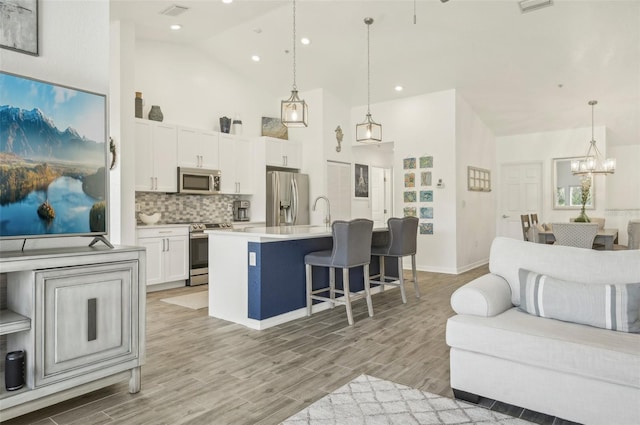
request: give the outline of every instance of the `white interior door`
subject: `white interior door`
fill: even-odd
[[[375,167],[371,166],[371,171],[370,180],[371,198],[372,220],[378,222],[385,222],[385,211],[384,170],[383,168]]]
[[[498,223],[498,235],[518,239],[523,239],[520,215],[524,214],[537,213],[540,220],[542,207],[542,165],[539,161],[534,163],[501,164],[500,199],[500,205]]]
[[[371,198],[372,220],[378,222],[385,223],[390,216],[392,210],[392,186],[391,181],[392,169],[376,167],[372,166],[370,179],[371,185]]]

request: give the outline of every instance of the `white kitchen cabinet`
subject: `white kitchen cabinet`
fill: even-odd
[[[135,190],[140,191],[163,192],[177,192],[177,130],[176,126],[148,120],[135,119],[135,156],[136,160],[135,175]]]
[[[216,170],[219,166],[218,152],[219,148],[218,135],[216,132],[184,127],[178,127],[177,142],[178,165],[184,167],[210,169]]]
[[[145,251],[139,247],[92,248],[72,247],[8,253],[0,258],[0,273],[6,276],[6,296],[0,320],[2,332],[7,341],[0,354],[4,358],[7,352],[19,350],[24,351],[24,387],[15,391],[5,391],[4,385],[0,385],[0,417],[5,420],[117,383],[125,379],[129,379],[129,392],[136,393],[141,389],[141,369],[145,356],[145,317],[146,313],[145,270]]]
[[[219,153],[221,176],[221,192],[228,194],[253,194],[253,174],[251,141],[237,136],[220,133],[219,138]]]
[[[147,249],[147,286],[170,282],[185,280],[189,278],[189,235],[187,226],[171,227],[139,228],[137,232],[137,244]]]
[[[302,167],[301,158],[301,146],[298,142],[268,137],[262,137],[264,144],[265,142],[266,154],[266,164],[272,166],[291,168],[299,169]]]

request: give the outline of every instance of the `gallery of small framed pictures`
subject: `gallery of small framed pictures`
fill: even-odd
[[[404,183],[403,200],[405,205],[403,211],[405,216],[413,216],[419,218],[419,233],[422,235],[432,235],[434,232],[434,209],[433,205],[434,199],[432,171],[434,163],[433,156],[427,156],[403,158]]]

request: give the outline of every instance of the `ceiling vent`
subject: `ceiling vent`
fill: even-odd
[[[553,5],[553,0],[520,0],[519,5],[522,13],[530,12],[536,10],[549,6]]]
[[[172,5],[166,9],[160,12],[160,14],[173,17],[178,16],[190,9],[187,7],[177,5],[173,4],[175,5]]]

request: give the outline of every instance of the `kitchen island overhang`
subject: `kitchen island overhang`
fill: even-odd
[[[209,316],[237,323],[252,329],[261,330],[306,316],[306,301],[304,256],[309,252],[332,249],[333,242],[331,228],[324,226],[304,226],[259,227],[230,231],[206,230],[209,235]],[[328,268],[314,268],[313,273],[314,288],[320,288],[328,282]],[[351,288],[357,291],[363,290],[363,276],[361,268],[350,269]],[[386,226],[377,224],[374,228],[373,243],[383,243],[388,233]],[[388,274],[397,273],[397,262],[392,260],[385,263]],[[377,257],[372,257],[371,274],[377,273],[379,268]],[[314,312],[329,308],[328,302],[314,304]],[[336,273],[336,285],[341,288],[342,282],[340,273]],[[381,289],[376,287],[372,292],[377,293]]]

